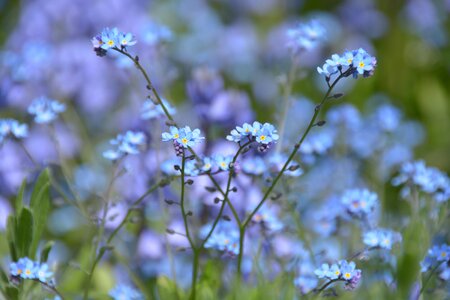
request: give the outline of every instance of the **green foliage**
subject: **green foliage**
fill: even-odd
[[[26,187],[26,181],[23,182],[14,203],[15,207],[15,214],[8,217],[6,235],[10,250],[11,260],[16,261],[21,257],[27,256],[34,260],[38,246],[45,228],[50,207],[50,182],[48,169],[45,169],[39,176],[34,186],[30,201],[30,207],[24,206]],[[46,261],[52,245],[47,243],[42,252]]]
[[[40,262],[43,263],[47,262],[49,254],[54,244],[54,242],[52,241],[48,241],[44,246],[41,251],[40,258]]]

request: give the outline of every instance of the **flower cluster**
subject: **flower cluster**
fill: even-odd
[[[10,119],[0,119],[0,143],[1,143],[9,137],[14,137],[12,138],[20,139],[25,138],[28,134],[28,127],[26,124],[22,124],[17,121],[18,120]]]
[[[40,263],[32,260],[27,257],[23,257],[16,262],[12,262],[10,265],[10,274],[15,277],[18,277],[24,279],[30,279],[37,280],[44,283],[50,283],[53,273],[49,271],[48,265],[45,263]]]
[[[173,141],[176,152],[178,156],[182,156],[184,148],[192,147],[201,142],[205,138],[200,136],[200,129],[196,129],[192,130],[188,125],[183,128],[178,128],[174,126],[169,127],[170,132],[166,132],[162,133],[162,141]]]
[[[111,149],[104,152],[103,155],[106,159],[114,161],[119,159],[123,157],[128,154],[136,154],[140,153],[140,149],[146,144],[146,135],[142,132],[127,131],[125,134],[119,134],[116,138],[111,140],[110,144],[115,146],[115,149]]]
[[[212,248],[217,250],[222,251],[231,256],[236,256],[239,252],[239,231],[233,228],[228,228],[228,226],[219,226],[219,228],[215,230],[211,236],[205,244],[205,248]]]
[[[316,269],[315,272],[318,278],[322,278],[327,279],[333,281],[346,281],[346,286],[345,284],[346,289],[354,289],[359,282],[361,278],[362,273],[360,269],[356,269],[356,265],[353,261],[349,262],[345,260],[341,260],[336,264],[328,265],[330,264],[322,264],[320,268]]]
[[[125,49],[126,47],[135,45],[137,41],[136,40],[133,34],[120,32],[117,28],[110,29],[106,27],[102,32],[91,39],[92,44],[94,48],[94,50],[98,56],[103,56],[107,54],[107,50],[115,48],[118,49]]]
[[[109,292],[109,296],[115,300],[120,300],[124,299],[129,300],[139,300],[144,299],[143,295],[138,291],[131,287],[126,285],[118,285]]]
[[[391,181],[394,186],[404,185],[401,192],[401,196],[405,198],[411,196],[411,189],[412,185],[417,187],[424,192],[431,195],[438,202],[446,202],[450,197],[450,179],[446,174],[435,168],[426,166],[424,161],[420,161],[404,163],[401,167],[400,174]]]
[[[143,104],[141,110],[141,118],[145,120],[156,119],[154,118],[164,117],[165,113],[161,105],[151,99],[147,99]],[[176,113],[176,109],[172,106],[166,100],[162,99],[162,102],[168,111],[170,115],[174,115]]]
[[[379,228],[378,229],[367,231],[369,232],[364,233],[363,237],[363,241],[365,245],[371,248],[378,248],[390,250],[392,247],[392,245],[402,240],[400,233],[391,230]]]
[[[317,71],[321,74],[325,76],[327,83],[331,78],[331,76],[338,73],[342,75],[343,77],[347,77],[351,75],[355,78],[362,74],[365,78],[373,75],[377,62],[376,58],[370,55],[364,50],[365,49],[360,48],[356,50],[348,51],[344,52],[343,55],[333,54],[330,59],[327,59],[323,67],[317,67]]]
[[[364,218],[370,215],[375,209],[378,203],[378,195],[366,189],[352,189],[346,191],[343,195],[341,199],[341,203],[342,203],[347,213],[357,218]]]
[[[43,96],[38,98],[34,100],[28,108],[28,113],[34,116],[35,122],[41,124],[47,124],[53,121],[57,118],[58,114],[64,112],[66,108],[65,105],[57,101]]]
[[[239,143],[244,140],[255,141],[260,144],[259,150],[262,152],[266,151],[272,143],[276,143],[279,138],[277,131],[273,125],[269,123],[262,124],[256,121],[252,125],[245,123],[240,127],[238,126],[229,133],[231,134],[227,136],[226,139],[233,142]]]
[[[286,45],[293,54],[297,54],[303,51],[309,51],[315,49],[319,44],[325,40],[326,32],[325,27],[318,21],[314,19],[304,23],[300,23],[294,28],[288,29],[286,33],[287,43]]]
[[[434,245],[430,250],[429,248],[428,253],[424,260],[421,263],[421,272],[425,272],[429,270],[434,267],[438,267],[438,273],[440,278],[447,281],[450,280],[450,246],[446,244],[439,245]]]

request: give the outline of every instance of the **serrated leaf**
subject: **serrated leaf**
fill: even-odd
[[[30,248],[30,256],[33,260],[35,258],[36,252],[43,232],[47,223],[48,214],[50,207],[50,185],[49,172],[46,168],[40,175],[37,180],[33,189],[30,202],[30,207],[33,213],[34,219],[34,231],[32,241]]]
[[[17,195],[15,201],[15,208],[16,214],[19,214],[21,209],[22,209],[23,205],[23,199],[25,191],[26,183],[26,179],[24,179]]]
[[[29,256],[29,251],[33,236],[33,228],[34,224],[33,218],[33,214],[31,210],[25,207],[23,207],[17,221],[15,233],[15,241],[16,247],[19,257]]]
[[[7,220],[6,236],[10,250],[10,254],[11,258],[14,262],[18,260],[17,254],[17,250],[15,244],[16,224],[16,217],[12,215],[10,215]]]
[[[54,244],[54,242],[52,241],[48,241],[42,249],[40,255],[40,262],[43,263],[47,262],[49,254]]]

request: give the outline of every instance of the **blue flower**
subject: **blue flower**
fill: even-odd
[[[13,119],[0,119],[0,143],[2,143],[6,138],[11,137],[18,139],[22,139],[28,136],[28,127],[26,124],[22,124],[17,121]]]
[[[16,262],[12,262],[10,265],[10,273],[12,276],[19,277],[23,279],[36,279],[44,283],[50,282],[48,281],[53,277],[53,273],[48,270],[48,266],[46,263],[42,263],[36,262],[32,260],[27,257],[23,257]]]
[[[228,171],[230,167],[230,163],[232,162],[232,158],[231,156],[215,155],[214,157],[213,155],[214,164],[217,165],[220,170],[224,171]]]
[[[180,145],[184,148],[192,147],[201,142],[205,138],[200,136],[201,133],[199,129],[195,129],[193,130],[188,126],[179,129],[174,126],[170,126],[170,133],[166,132],[162,133],[162,141],[174,141]]]
[[[48,265],[45,263],[39,265],[35,271],[35,275],[38,280],[42,282],[47,282],[53,275],[53,273],[52,272],[48,270]]]
[[[125,33],[121,32],[116,28],[108,29],[110,28],[105,28],[101,33],[93,37],[91,40],[94,50],[98,54],[96,55],[103,56],[107,54],[107,50],[115,48],[118,49],[125,49],[126,47],[135,45],[137,41],[136,40],[133,34],[129,33]]]
[[[53,121],[57,118],[58,114],[65,111],[66,107],[65,105],[55,100],[45,97],[41,97],[34,100],[28,108],[28,114],[34,115],[34,119],[36,123],[45,124],[49,123]]]
[[[411,196],[411,185],[415,185],[422,191],[433,196],[434,199],[438,202],[446,202],[450,197],[450,179],[446,174],[435,168],[429,167],[426,166],[424,161],[419,160],[415,162],[410,162],[404,163],[401,167],[399,175],[392,180],[392,184],[395,186],[404,185],[401,192],[403,198]]]
[[[119,134],[116,138],[111,140],[110,144],[115,146],[114,149],[111,149],[104,152],[103,155],[106,159],[114,161],[119,159],[129,154],[139,154],[141,149],[146,143],[146,135],[142,132],[127,131],[125,134]]]
[[[215,161],[212,158],[208,157],[204,157],[202,160],[202,162],[201,171],[206,172],[211,171],[215,165]]]
[[[147,99],[143,104],[141,110],[141,118],[145,120],[147,120],[161,117],[165,117],[165,113],[161,105],[159,104],[155,104],[153,100],[149,99]],[[168,111],[170,115],[174,115],[176,113],[176,109],[172,106],[164,99],[161,100]]]
[[[236,128],[231,131],[230,135],[226,136],[227,140],[235,142],[239,142],[243,140],[249,140],[249,141],[253,140],[259,143],[264,145],[268,145],[275,142],[279,139],[279,136],[276,129],[272,124],[268,123],[261,124],[261,123],[256,121],[251,125],[245,122],[241,127],[237,126]]]
[[[378,196],[374,193],[366,189],[352,189],[345,192],[341,198],[341,202],[344,206],[347,212],[352,216],[359,218],[363,218],[368,216],[373,213],[378,203]]]
[[[230,225],[222,222],[218,224],[218,225],[213,233],[205,244],[205,248],[210,248],[225,252],[227,254],[232,256],[236,256],[239,252],[239,231]],[[204,233],[211,227],[207,226],[201,231]]]
[[[115,300],[139,300],[144,299],[143,295],[140,292],[129,286],[121,284],[122,285],[117,285],[114,289],[110,290],[109,295],[111,297]]]
[[[391,230],[379,228],[378,229],[367,231],[369,232],[364,233],[363,237],[363,241],[365,245],[371,248],[378,248],[390,250],[393,244],[401,241],[401,237],[400,233]]]
[[[263,174],[267,171],[267,167],[265,161],[259,156],[254,156],[256,157],[251,157],[242,161],[241,166],[242,170],[247,174],[254,175],[258,176]]]
[[[421,263],[421,271],[424,272],[428,271],[429,269],[438,264],[446,263],[450,262],[450,246],[446,244],[443,244],[439,245],[435,245],[430,249],[429,249],[427,254],[425,258]]]
[[[364,49],[360,48],[356,50],[348,51],[344,52],[342,56],[336,54],[332,54],[331,59],[327,59],[323,67],[317,67],[318,74],[325,75],[327,81],[330,81],[331,76],[339,72],[342,76],[347,77],[351,75],[355,78],[357,78],[358,74],[367,77],[372,76],[375,69],[377,63],[376,58],[370,55],[364,50]]]
[[[317,287],[318,281],[316,277],[304,275],[300,275],[300,276],[294,279],[294,285],[298,288],[299,288],[302,294],[307,294],[313,290]]]
[[[132,46],[136,44],[137,42],[134,35],[130,33],[121,33],[123,32],[119,33],[118,38],[119,41],[122,48],[123,47]]]
[[[292,53],[297,54],[303,51],[308,51],[312,50],[325,40],[326,36],[326,30],[323,26],[319,21],[313,19],[307,22],[298,24],[295,28],[289,29],[286,34],[287,40],[287,47]]]
[[[331,265],[331,267],[327,264],[322,264],[320,268],[316,269],[314,273],[315,273],[318,278],[321,278],[338,281],[337,280],[346,282],[345,289],[351,289],[355,288],[361,277],[361,270],[356,269],[356,264],[353,262],[347,262],[346,260],[342,260],[335,264]]]
[[[281,230],[284,227],[282,223],[275,214],[274,211],[266,206],[263,206],[256,212],[252,219],[253,222],[262,224],[264,228],[268,230],[269,231],[273,232]]]

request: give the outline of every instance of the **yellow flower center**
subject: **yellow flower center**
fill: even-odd
[[[351,276],[351,274],[349,273],[345,273],[344,276],[344,278],[349,279]]]
[[[127,40],[123,39],[121,43],[124,45],[127,44]]]
[[[22,274],[22,270],[20,269],[18,269],[17,272],[19,275]]]
[[[248,127],[247,129],[246,127],[245,132],[248,133],[249,131]]]
[[[173,137],[176,139],[179,138],[179,134],[177,133],[175,134],[174,135]]]
[[[210,164],[205,164],[204,167],[208,169],[212,167],[211,166]]]
[[[338,275],[336,276],[340,275],[340,271],[338,270],[336,270],[335,273],[335,275]]]
[[[265,135],[261,135],[260,138],[261,141],[263,141],[267,138],[266,137]]]
[[[359,203],[355,201],[355,202],[352,203],[352,205],[354,208],[358,208],[359,207]]]
[[[228,245],[230,241],[228,240],[230,239],[225,239],[224,242],[225,245]]]
[[[221,164],[220,165],[225,168],[227,166],[225,162],[221,162]]]
[[[108,40],[107,44],[109,45],[107,46],[114,46],[114,41],[112,40]]]
[[[354,59],[350,58],[346,61],[350,64],[351,64],[353,60]]]
[[[183,144],[187,144],[188,142],[189,141],[185,138],[184,138],[181,140]]]
[[[365,66],[365,63],[361,61],[359,64],[359,67],[362,68]]]
[[[26,275],[30,275],[31,273],[32,272],[28,269],[26,269],[25,272]]]
[[[442,253],[441,251],[441,257],[446,257],[447,255],[447,253],[443,251]]]

